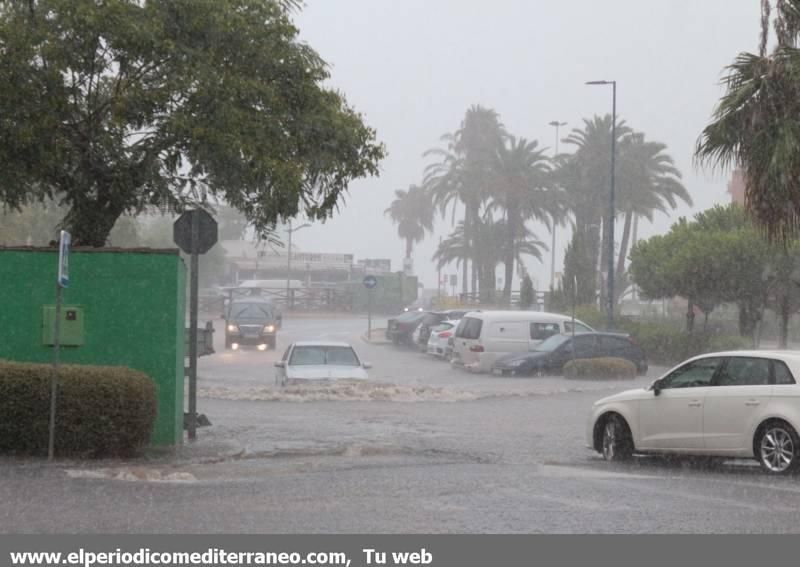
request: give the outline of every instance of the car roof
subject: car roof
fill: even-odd
[[[353,347],[349,343],[340,341],[297,341],[291,344],[294,346],[323,346],[346,347]]]
[[[800,380],[800,351],[780,350],[749,350],[745,350],[723,351],[707,353],[690,358],[683,361],[668,372],[688,362],[705,358],[716,357],[728,357],[732,356],[770,359],[781,360],[787,364],[796,378]]]
[[[544,322],[551,322],[572,321],[572,316],[546,312],[532,311],[491,310],[487,311],[476,310],[467,312],[464,317],[469,317],[481,319],[495,319],[500,318],[508,321],[537,319]],[[576,318],[575,321],[584,324],[586,324]]]

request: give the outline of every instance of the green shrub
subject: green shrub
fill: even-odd
[[[637,374],[637,368],[633,363],[625,359],[610,357],[600,357],[602,358],[580,359],[569,361],[563,366],[563,375],[567,378],[594,379],[618,379],[622,378],[629,379],[635,378]]]
[[[690,335],[680,323],[668,322],[636,322],[623,320],[620,325],[621,329],[635,337],[650,362],[656,364],[671,365],[696,355],[717,351],[745,349],[751,347],[751,340],[737,335],[722,335],[708,332],[694,331]]]
[[[62,365],[60,369],[56,424],[55,451],[60,456],[130,456],[149,443],[156,417],[157,407],[155,386],[151,378],[141,372],[126,368],[80,365]],[[47,454],[52,365],[0,361],[0,454],[15,454],[38,455]]]

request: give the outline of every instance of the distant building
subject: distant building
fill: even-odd
[[[245,280],[265,280],[287,278],[288,263],[287,248],[280,248],[264,242],[254,242],[246,240],[224,240],[219,242],[223,247],[230,265],[229,280],[237,284]],[[307,286],[316,284],[335,283],[353,279],[354,271],[361,272],[360,267],[354,264],[354,254],[338,254],[312,253],[299,250],[295,244],[292,249],[291,271],[290,279],[303,281]]]
[[[365,274],[378,275],[391,273],[391,259],[362,259],[357,262]]]
[[[745,183],[743,171],[737,167],[732,173],[731,179],[728,184],[728,191],[731,195],[731,202],[739,205],[744,206],[745,202]]]

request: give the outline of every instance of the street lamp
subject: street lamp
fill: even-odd
[[[297,231],[312,225],[306,223],[294,228],[291,225],[291,220],[289,220],[287,230],[288,236],[287,259],[287,268],[286,291],[286,299],[287,303],[291,308],[293,305],[293,301],[290,302],[291,293],[290,286],[292,251],[292,234]]]
[[[616,81],[589,81],[585,83],[588,85],[612,85],[612,121],[611,144],[611,167],[610,190],[608,226],[608,274],[607,278],[608,312],[608,327],[610,331],[614,326],[614,247],[615,193],[615,171],[616,121]]]
[[[554,217],[553,221],[552,232],[551,261],[551,291],[554,291],[555,258],[556,240],[556,223]],[[554,160],[558,154],[559,132],[560,127],[566,125],[566,122],[552,121],[548,124],[554,127],[556,132],[554,151]]]

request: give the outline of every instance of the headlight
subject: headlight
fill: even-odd
[[[229,324],[227,327],[227,331],[230,332],[238,332],[239,330],[238,326],[237,325]]]
[[[267,325],[263,327],[263,332],[267,333],[271,333],[275,331],[275,326],[273,325]]]

